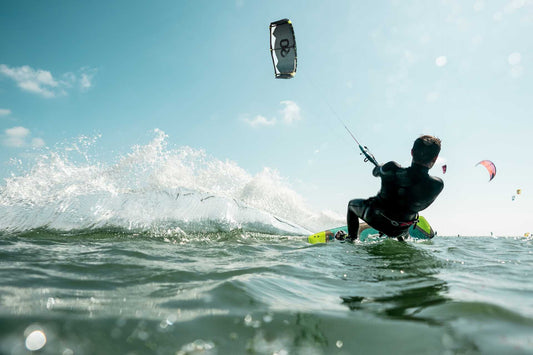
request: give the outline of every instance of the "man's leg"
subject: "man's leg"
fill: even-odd
[[[348,230],[349,238],[352,239],[357,239],[358,237],[359,223],[359,219],[357,215],[348,206],[347,221]]]
[[[349,202],[347,210],[347,222],[349,238],[353,240],[358,238],[359,226],[359,215],[362,215],[364,208],[364,201],[366,200],[360,199],[354,199]]]

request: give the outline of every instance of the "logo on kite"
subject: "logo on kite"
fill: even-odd
[[[478,163],[475,165],[482,165],[486,168],[489,173],[490,177],[489,181],[490,181],[495,177],[496,173],[496,167],[493,162],[492,162],[489,160],[483,160]]]
[[[293,27],[291,21],[287,19],[284,19],[270,23],[269,29],[270,27],[270,50],[273,62],[276,78],[289,79],[295,76],[297,64],[297,58],[295,38]]]

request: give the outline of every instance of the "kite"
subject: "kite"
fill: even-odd
[[[297,65],[297,58],[295,38],[293,27],[291,21],[287,19],[284,19],[270,23],[269,29],[270,27],[270,49],[274,67],[276,78],[287,79],[294,77]]]
[[[478,163],[475,165],[482,165],[486,168],[489,173],[490,177],[489,181],[490,181],[495,177],[496,173],[496,167],[493,162],[492,162],[489,160],[483,160]]]
[[[512,197],[512,201],[516,201],[514,200],[517,199],[521,193],[521,189],[517,189],[516,191],[516,195],[513,195]]]
[[[445,164],[446,165],[442,165],[442,170],[443,174],[445,174],[447,170],[447,165]]]

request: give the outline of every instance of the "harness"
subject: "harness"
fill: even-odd
[[[382,211],[378,210],[377,212],[383,217],[389,221],[394,227],[408,227],[417,223],[418,223],[419,219],[419,217],[418,212],[414,220],[406,222],[399,222],[392,219],[386,216]]]

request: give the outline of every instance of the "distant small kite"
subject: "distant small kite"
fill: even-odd
[[[445,174],[447,170],[447,165],[445,164],[446,165],[442,165],[442,170],[443,174]]]
[[[516,195],[513,195],[512,197],[512,201],[516,201],[514,200],[517,199],[521,193],[521,189],[517,189],[516,191]]]
[[[492,161],[488,160],[483,160],[478,163],[475,165],[482,165],[486,168],[489,173],[490,177],[489,181],[490,181],[495,177],[496,173],[496,167]]]

